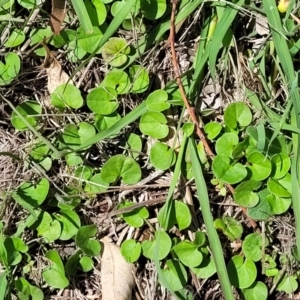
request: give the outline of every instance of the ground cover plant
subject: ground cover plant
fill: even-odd
[[[18,0],[3,0],[0,4],[1,35],[0,92],[0,163],[0,299],[256,299],[299,299],[300,221],[300,144],[299,87],[299,1],[227,1],[105,0],[68,1]]]

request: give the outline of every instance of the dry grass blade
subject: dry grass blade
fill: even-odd
[[[59,34],[61,29],[62,21],[63,23],[66,13],[66,1],[64,0],[52,0],[52,10],[50,18],[50,25],[51,29],[54,34]]]
[[[101,270],[102,300],[131,300],[132,290],[135,284],[134,277],[133,278],[134,266],[126,262],[122,256],[118,247],[110,242],[109,238],[106,237],[101,240],[104,245],[104,249],[102,257]]]

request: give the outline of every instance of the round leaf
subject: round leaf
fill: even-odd
[[[146,91],[148,89],[149,85],[149,76],[147,70],[143,67],[138,65],[134,65],[130,67],[129,72],[130,77],[133,84],[131,91],[131,92],[136,93],[142,93]]]
[[[127,73],[121,70],[115,69],[113,69],[106,75],[100,86],[103,87],[108,87],[112,88],[116,90],[118,94],[127,94],[130,88],[130,81],[129,77]]]
[[[272,178],[273,176],[276,180],[285,176],[289,170],[291,165],[291,161],[288,155],[284,153],[278,153],[280,154],[276,154],[271,158],[272,168]]]
[[[85,186],[84,191],[88,193],[93,193],[93,192],[97,193],[106,191],[109,185],[109,184],[102,179],[102,177],[101,172],[100,174],[96,174],[89,179]]]
[[[267,184],[268,190],[274,195],[280,197],[287,197],[287,198],[291,197],[291,176],[288,172],[284,177],[280,179],[270,178],[268,179]]]
[[[262,154],[258,152],[253,152],[248,156],[247,160],[250,165],[247,166],[247,170],[248,169],[251,176],[250,179],[256,180],[258,181],[266,179],[270,175],[272,168],[271,162]]]
[[[103,45],[102,52],[103,59],[112,66],[115,67],[119,67],[123,65],[127,62],[128,58],[128,54],[130,53],[130,48],[127,44],[127,42],[125,39],[114,37],[112,37]]]
[[[284,198],[273,195],[268,195],[266,198],[267,201],[271,208],[272,215],[273,214],[278,215],[282,214],[288,210],[291,205],[292,201],[292,199],[290,198]]]
[[[127,184],[134,184],[141,180],[141,170],[139,164],[133,159],[122,154],[120,154],[110,158],[103,166],[101,174],[102,174],[102,178],[105,182],[112,183],[116,181],[120,178],[122,178],[122,181]]]
[[[208,256],[206,254],[201,263],[200,266],[199,266],[195,268],[191,268],[192,272],[199,278],[204,279],[210,278],[212,276],[216,273],[216,267],[214,261],[211,256]]]
[[[256,278],[257,274],[257,270],[255,265],[253,261],[247,258],[244,260],[242,256],[236,255],[231,258],[227,266],[227,269],[230,281],[232,285],[238,288],[243,289],[250,287],[254,282]]]
[[[244,297],[245,300],[255,300],[259,299],[262,300],[266,300],[268,297],[268,289],[266,285],[262,282],[258,281],[255,281],[249,288],[243,289],[242,288],[242,293]]]
[[[71,84],[60,84],[54,91],[51,95],[51,104],[56,107],[62,109],[69,107],[76,109],[80,108],[83,104],[83,98],[82,98],[80,90],[78,88]]]
[[[220,123],[214,122],[210,122],[205,125],[204,129],[207,135],[208,139],[212,140],[216,138],[220,133],[222,129],[222,125]]]
[[[134,262],[140,257],[141,253],[141,244],[132,239],[130,239],[125,241],[124,241],[121,246],[121,253],[127,262],[133,263]]]
[[[84,272],[88,272],[92,270],[94,265],[92,258],[85,256],[83,256],[79,261],[78,268]]]
[[[145,207],[141,207],[133,210],[131,212],[123,213],[122,216],[126,222],[128,224],[133,227],[138,228],[144,225],[144,220],[148,218],[149,217],[149,213],[147,209]],[[134,204],[133,202],[126,202],[119,205],[118,208],[123,208],[128,207]]]
[[[261,234],[257,233],[254,233],[247,235],[244,240],[242,246],[242,250],[246,258],[248,258],[256,262],[260,260],[262,257],[262,250],[263,240]],[[265,246],[269,245],[268,244],[266,239],[265,242]]]
[[[155,20],[161,17],[162,17],[166,10],[167,5],[166,4],[166,0],[142,0],[140,1],[141,9],[145,17],[146,18],[150,20]]]
[[[101,132],[109,128],[119,121],[121,119],[120,115],[115,112],[114,113],[107,115],[96,115],[95,118],[95,126],[98,131]]]
[[[216,219],[214,222],[214,224],[215,228],[222,231],[224,235],[225,235],[232,241],[236,240],[241,238],[243,232],[243,228],[241,224],[235,219],[231,217],[225,216],[221,218],[223,219]]]
[[[98,26],[93,26],[93,30],[92,33],[87,34],[81,26],[78,30],[77,40],[76,38],[76,40],[79,48],[80,48],[88,53],[92,53],[98,49],[103,34]],[[79,51],[77,49],[77,55]]]
[[[168,95],[166,91],[162,90],[157,90],[149,94],[149,95],[146,100],[146,104],[147,108],[149,111],[153,111],[160,112],[166,110],[170,107],[170,103],[166,102],[168,101]]]
[[[16,109],[30,125],[34,127],[37,126],[37,122],[39,117],[35,116],[42,113],[42,109],[38,102],[32,101],[26,101],[16,107]],[[13,111],[11,117],[11,122],[14,127],[18,130],[24,130],[28,129],[28,127],[23,120],[19,117],[15,111]],[[1,65],[0,68],[1,70]]]
[[[166,170],[172,166],[175,162],[176,160],[176,156],[174,150],[168,147],[167,145],[160,142],[156,142],[152,147],[150,151],[150,161],[153,166],[158,169],[162,170]]]
[[[259,189],[261,185],[261,182],[253,180],[250,180],[243,182],[236,187],[234,194],[234,200],[240,205],[244,207],[253,207],[257,205],[259,201],[259,197],[257,193],[253,192],[255,190]]]
[[[238,124],[242,127],[248,126],[251,123],[252,119],[252,115],[250,110],[247,105],[242,102],[235,102],[237,103],[232,103],[226,107],[224,114],[224,120],[227,127],[231,129],[236,129],[238,125]]]
[[[89,109],[96,113],[103,115],[108,115],[114,112],[118,108],[119,104],[117,100],[117,95],[116,91],[112,88],[108,87],[107,88],[101,87],[93,89],[88,95],[87,98],[87,105]]]
[[[6,47],[15,47],[23,43],[25,39],[25,34],[22,30],[16,29],[14,29],[10,35],[8,39],[4,45]]]
[[[169,131],[169,129],[167,125],[167,120],[165,116],[162,113],[158,112],[148,112],[141,116],[140,123],[139,127],[141,131],[141,132],[153,138],[159,139],[163,139],[164,138],[168,135]]]
[[[298,288],[297,276],[295,275],[291,276],[287,275],[285,275],[280,281],[276,289],[276,290],[280,292],[284,292],[289,294],[295,292]],[[274,281],[275,281],[279,278],[280,274],[279,272],[276,276],[275,274]]]
[[[214,158],[212,166],[213,172],[216,177],[220,179],[226,183],[233,184],[237,183],[244,179],[247,176],[247,172],[245,168],[242,164],[238,163],[231,165],[230,162],[230,158],[224,155],[220,154]]]
[[[20,70],[20,59],[18,55],[12,52],[7,53],[4,58],[5,63],[4,63],[0,61],[0,75],[1,73],[0,80],[0,86],[3,86],[8,84],[12,82],[18,74]]]

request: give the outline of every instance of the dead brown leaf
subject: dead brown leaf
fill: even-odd
[[[104,248],[101,263],[101,276],[102,296],[102,300],[131,300],[132,290],[135,285],[135,282],[133,274],[134,272],[134,268],[133,264],[127,263],[122,256],[120,252],[120,248],[114,244],[110,242],[110,238],[105,237],[100,241],[104,243]]]
[[[66,13],[66,1],[64,0],[52,0],[52,10],[49,23],[50,23],[50,26],[53,33],[59,35],[59,34],[61,30],[61,26],[64,20]]]
[[[69,84],[73,84],[73,82],[70,78],[68,74],[62,70],[62,66],[61,65],[54,55],[50,50],[44,42],[43,45],[46,50],[46,55],[43,66],[46,70],[48,75],[48,83],[47,85],[49,93],[52,94],[57,87],[62,84],[69,83]]]

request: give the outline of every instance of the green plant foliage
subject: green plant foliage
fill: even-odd
[[[86,122],[81,122],[78,124],[78,128],[75,124],[69,124],[65,126],[62,136],[62,138],[64,142],[70,149],[74,149],[74,150],[81,146],[82,143],[94,136],[96,132],[94,126]]]
[[[62,289],[68,286],[69,282],[66,276],[65,277],[65,272],[63,264],[59,255],[56,250],[51,250],[46,253],[46,258],[48,258],[50,265],[44,269],[42,274],[43,278],[50,287]]]
[[[295,292],[298,288],[297,276],[295,275],[289,276],[291,275],[286,274],[280,281],[276,289],[277,291],[284,292],[289,294]],[[278,280],[280,273],[279,273],[274,277],[274,281]]]
[[[214,261],[211,256],[207,255],[208,254],[203,254],[203,259],[200,265],[196,267],[192,267],[191,269],[194,274],[199,278],[204,279],[210,278],[212,276],[216,273],[216,267]]]
[[[148,112],[141,116],[139,127],[142,133],[148,135],[153,138],[159,139],[163,139],[164,138],[168,135],[169,131],[169,129],[167,125],[167,120],[165,116],[162,113],[158,112]]]
[[[121,246],[121,253],[122,255],[126,261],[132,263],[136,261],[140,257],[142,248],[140,243],[132,239],[131,239],[124,241]]]
[[[240,205],[244,207],[253,207],[257,205],[259,201],[259,197],[258,193],[253,192],[261,187],[261,182],[253,180],[249,180],[241,183],[236,187],[234,194],[234,200]]]
[[[115,67],[119,67],[123,65],[127,62],[128,58],[128,54],[130,53],[130,48],[128,45],[126,40],[121,38],[114,37],[109,39],[109,41],[104,44],[102,50],[102,55],[104,60],[112,66]]]
[[[220,179],[226,183],[233,184],[237,183],[241,181],[247,176],[247,172],[245,168],[242,164],[238,163],[232,164],[229,157],[222,154],[218,154],[214,159],[213,162],[212,167],[214,175],[219,179]]]
[[[237,129],[238,125],[241,127],[245,127],[249,125],[251,123],[252,119],[252,115],[250,110],[247,105],[246,105],[242,102],[235,102],[237,103],[232,103],[228,105],[224,112],[224,121],[226,125],[229,129]]]
[[[163,275],[168,283],[172,289],[172,290],[177,291],[182,289],[186,286],[187,282],[187,273],[184,267],[179,261],[172,259],[166,261],[166,268],[162,270]]]
[[[18,74],[20,70],[20,59],[18,55],[12,52],[10,52],[4,56],[4,62],[0,61],[0,75],[1,73],[0,80],[0,86],[4,86],[9,84],[15,79]]]
[[[66,155],[66,162],[68,166],[77,166],[82,164],[83,162],[82,158],[81,157],[81,156],[76,153],[72,152],[74,153],[70,153]]]
[[[102,179],[102,177],[101,173],[93,175],[90,179],[89,177],[89,179],[85,186],[84,191],[88,193],[97,193],[106,191],[109,185],[109,184]]]
[[[81,26],[77,31],[77,39],[76,39],[78,46],[79,49],[76,50],[76,46],[74,45],[75,53],[80,54],[80,49],[81,49],[88,53],[92,53],[98,49],[103,33],[102,29],[106,28],[104,27],[100,29],[98,26],[93,26],[93,32],[88,34],[85,31]]]
[[[166,0],[142,0],[140,1],[141,9],[146,19],[155,20],[161,17],[162,17],[165,12],[167,7],[166,2]]]
[[[149,111],[153,111],[160,112],[166,110],[170,107],[170,103],[168,101],[168,95],[166,91],[162,90],[157,90],[151,93],[150,93],[146,100],[146,104],[147,108]]]
[[[291,205],[292,200],[290,199],[292,198],[286,198],[280,197],[273,195],[268,195],[266,198],[267,201],[271,208],[271,210],[272,214],[277,215],[279,215],[287,211]]]
[[[287,198],[291,197],[291,176],[289,173],[284,176],[284,177],[279,179],[271,178],[268,179],[267,184],[268,190],[274,195],[280,197],[287,197]]]
[[[112,69],[105,77],[100,86],[104,88],[108,87],[112,88],[116,90],[118,94],[127,94],[130,88],[130,79],[127,73],[121,70],[117,69]]]
[[[137,135],[133,133],[131,133],[128,138],[127,141],[125,148],[128,149],[132,150],[132,153],[130,150],[129,152],[133,158],[137,158],[142,150],[142,142],[141,138]]]
[[[113,183],[121,178],[124,183],[129,184],[134,184],[141,180],[141,168],[133,158],[127,157],[123,154],[119,154],[112,157],[108,159],[106,163],[103,166],[101,175],[104,181],[109,183]]]
[[[142,93],[146,91],[148,89],[149,85],[149,75],[147,71],[144,67],[137,65],[132,65],[129,70],[129,74],[132,84],[131,92],[134,93]]]
[[[167,227],[163,229],[167,230],[169,229],[176,224],[178,225],[179,230],[182,230],[188,227],[191,223],[191,215],[189,209],[187,205],[181,201],[176,200],[172,200],[169,212],[169,217]],[[158,220],[161,225],[165,223],[164,221],[165,215],[165,211],[167,208],[166,203],[161,209],[158,216]]]
[[[23,130],[27,130],[28,128],[27,124],[23,121],[25,120],[30,126],[36,127],[38,124],[39,117],[35,115],[38,115],[42,113],[42,107],[37,102],[33,101],[26,101],[17,106],[16,108],[17,112],[24,118],[21,118],[14,110],[11,116],[11,122],[14,127],[18,130],[22,131]]]
[[[138,228],[144,225],[144,220],[145,220],[149,217],[149,213],[147,209],[145,207],[141,207],[133,210],[131,212],[123,213],[122,216],[124,220],[125,220],[127,224],[133,227]],[[123,208],[132,206],[135,203],[131,202],[125,202],[118,205],[118,208],[122,209]]]
[[[222,125],[216,122],[209,122],[204,126],[204,130],[207,135],[207,138],[211,140],[215,139],[220,133],[222,129]]]
[[[105,115],[95,115],[95,122],[94,124],[96,128],[99,132],[101,132],[111,127],[121,119],[121,116],[115,112],[111,113],[113,114]]]
[[[47,196],[49,190],[49,186],[50,186],[48,181],[46,178],[42,178],[38,183],[26,182],[23,183],[12,195],[13,199],[21,205],[26,209],[28,209],[28,205],[29,206],[36,208],[44,202]],[[25,207],[24,203],[26,203]]]
[[[102,25],[105,21],[107,16],[106,8],[103,2],[102,1],[92,0],[91,1],[87,0],[85,1],[85,5],[92,24],[94,26],[98,26]]]
[[[185,123],[182,128],[183,132],[189,137],[193,134],[194,130],[194,124],[192,123]]]
[[[61,84],[63,85],[59,85],[51,95],[51,104],[56,107],[60,109],[63,109],[68,107],[76,109],[80,108],[83,104],[83,98],[82,98],[80,90],[78,88],[71,84]]]
[[[111,114],[118,109],[119,104],[117,98],[117,93],[113,88],[107,87],[101,87],[93,89],[88,95],[87,98],[87,105],[90,109],[92,111],[98,114],[103,115],[109,115]]]
[[[126,0],[123,0],[119,1],[114,1],[114,2],[111,7],[111,12],[113,16],[117,16],[125,7],[127,4],[128,6],[128,1]],[[131,17],[136,15],[140,7],[140,1],[136,1],[136,3],[132,9],[131,10],[130,15],[129,13],[126,17],[126,19],[130,19]]]
[[[23,43],[25,39],[25,34],[22,30],[16,29],[14,29],[11,33],[7,41],[5,42],[4,46],[7,47],[15,47]]]
[[[235,219],[231,217],[227,216],[223,216],[222,219],[219,218],[214,221],[214,224],[215,228],[222,231],[224,235],[225,235],[232,241],[236,240],[241,238],[243,232],[243,228],[241,224]]]
[[[156,142],[151,148],[150,153],[150,161],[153,166],[158,169],[162,170],[166,170],[170,168],[176,161],[176,155],[173,149],[169,148],[167,145],[160,142]]]
[[[18,3],[23,7],[29,10],[29,9],[33,9],[36,6],[40,5],[43,2],[40,0],[17,0]]]
[[[61,209],[59,213],[55,213],[54,216],[60,223],[62,228],[61,234],[59,238],[61,240],[68,240],[70,239],[77,234],[78,230],[81,226],[81,222],[79,217],[76,212],[73,211],[69,209]]]
[[[284,153],[277,153],[279,154],[275,154],[271,159],[272,167],[272,177],[276,179],[279,179],[285,176],[290,169],[291,163],[291,161],[288,155]]]
[[[242,246],[242,250],[246,258],[248,258],[256,262],[262,259],[262,252],[263,240],[261,234],[257,233],[253,233],[248,235],[247,235],[244,240]],[[268,242],[266,238],[264,241],[264,247],[268,246]]]
[[[232,154],[234,147],[238,144],[239,138],[238,140],[238,135],[234,133],[228,132],[229,133],[224,133],[216,142],[216,150],[217,154],[220,154],[225,155],[231,158],[233,158]]]
[[[78,266],[79,269],[84,272],[88,272],[92,270],[94,266],[94,262],[93,262],[92,258],[85,256],[84,256],[80,258]]]
[[[14,283],[15,287],[18,292],[17,296],[18,294],[19,299],[26,299],[39,300],[44,298],[44,294],[43,293],[39,288],[32,285],[24,278],[23,277],[19,277]]]
[[[189,267],[196,267],[200,265],[203,259],[202,253],[198,250],[199,246],[187,240],[184,240],[179,243],[172,248],[172,250],[181,262],[185,265]]]
[[[247,169],[249,173],[250,177],[250,179],[256,180],[258,181],[266,179],[271,173],[272,168],[271,163],[264,155],[258,152],[253,152],[248,156],[247,160],[248,162]]]
[[[155,239],[152,241],[148,241],[146,240],[142,242],[142,254],[146,257],[152,260],[154,260],[154,256],[158,257],[159,261],[165,258],[169,253],[171,249],[172,243],[171,239],[167,233],[161,230],[157,230],[155,233]]]
[[[90,238],[95,237],[95,236],[97,232],[97,227],[94,225],[86,225],[79,228],[75,237],[75,242],[77,247],[79,247],[83,252],[85,254],[89,256],[95,256],[99,254],[101,250],[101,244],[96,240]]]
[[[242,290],[242,294],[245,300],[255,300],[259,299],[262,300],[266,300],[268,297],[268,289],[266,285],[262,282],[258,281],[255,281],[249,288],[243,289]]]
[[[249,288],[254,282],[256,278],[257,274],[257,270],[255,265],[253,261],[247,258],[244,260],[242,256],[236,255],[231,258],[227,266],[227,269],[230,281],[232,285],[241,289]]]
[[[265,274],[267,276],[275,276],[280,271],[277,268],[277,264],[273,257],[267,254],[266,253],[264,262]]]
[[[74,254],[69,257],[65,265],[65,272],[69,275],[73,275],[75,274],[79,264],[80,259],[82,256],[82,250],[77,250]]]

